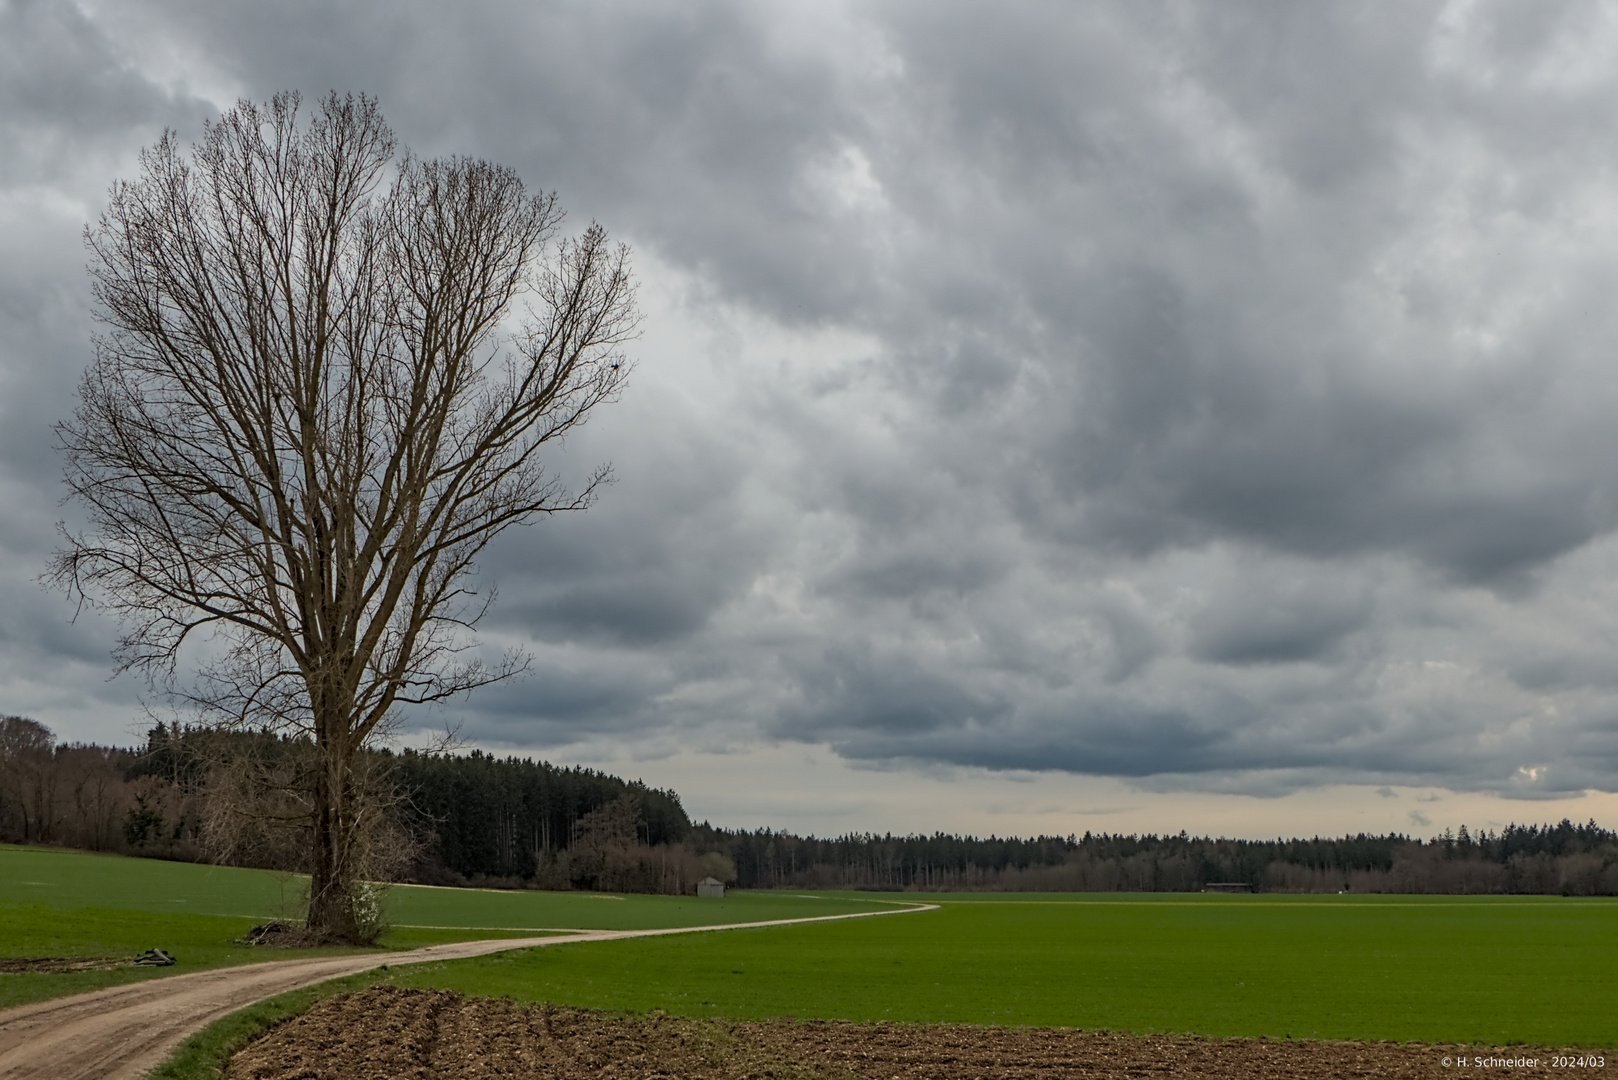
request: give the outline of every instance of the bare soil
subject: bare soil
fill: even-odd
[[[0,973],[66,973],[95,970],[110,970],[114,968],[132,966],[132,960],[106,957],[50,958],[26,958],[0,957]]]
[[[1129,1035],[1081,1030],[780,1020],[756,1022],[627,1016],[577,1009],[463,997],[456,993],[378,988],[328,999],[243,1049],[230,1061],[224,1080],[527,1080],[648,1080],[652,1078],[808,1080],[969,1080],[1047,1080],[1161,1077],[1421,1078],[1451,1076],[1618,1074],[1618,1056],[1595,1053],[1612,1065],[1556,1068],[1551,1062],[1558,1056],[1593,1062],[1590,1052],[1545,1049]],[[1509,1060],[1509,1065],[1474,1064],[1479,1057]]]

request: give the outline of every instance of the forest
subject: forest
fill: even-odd
[[[483,753],[373,752],[369,771],[391,820],[387,841],[398,849],[397,879],[439,885],[684,893],[709,874],[740,887],[923,891],[1198,891],[1212,886],[1261,892],[1297,892],[1618,895],[1618,833],[1595,824],[1509,825],[1499,831],[1461,828],[1425,839],[1395,834],[1272,840],[1094,833],[1028,838],[853,834],[833,839],[692,823],[676,793],[588,769]],[[136,749],[58,743],[46,725],[23,717],[0,717],[0,840],[294,870],[302,853],[296,775],[307,750],[297,740],[158,724]]]

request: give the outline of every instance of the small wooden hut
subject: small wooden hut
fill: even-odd
[[[710,875],[698,882],[696,887],[698,897],[704,897],[723,898],[725,894],[725,884]]]

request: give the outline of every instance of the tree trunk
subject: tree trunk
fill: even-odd
[[[330,725],[319,724],[322,765],[317,769],[313,810],[313,846],[307,928],[317,939],[362,944],[355,908],[355,888],[351,823],[353,793],[350,751],[341,735],[332,735]]]

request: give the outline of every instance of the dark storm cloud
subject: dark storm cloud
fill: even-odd
[[[0,506],[0,712],[37,712],[65,738],[127,739],[129,722],[139,711],[132,686],[107,684],[113,629],[91,618],[72,622],[73,609],[40,589],[36,579],[55,537],[54,523],[63,516],[52,425],[72,407],[72,391],[91,352],[80,231],[116,168],[124,168],[140,140],[155,138],[165,124],[197,115],[197,102],[144,78],[110,37],[84,12],[69,4],[22,2],[0,5]]]
[[[483,740],[536,742],[541,745],[571,741],[582,727],[596,733],[631,735],[647,723],[642,704],[655,685],[618,666],[593,662],[593,658],[562,655],[536,657],[528,677],[507,681],[479,697],[478,729],[464,734]]]
[[[1317,579],[1278,581],[1273,576],[1257,582],[1247,582],[1237,591],[1213,590],[1206,607],[1190,617],[1188,651],[1196,658],[1218,664],[1248,665],[1329,659],[1346,636],[1364,627],[1372,614],[1371,597],[1363,592],[1331,588],[1331,583]]]
[[[630,403],[628,425],[642,438],[662,429],[657,457],[637,459],[633,470],[622,470],[589,513],[548,520],[509,537],[484,562],[485,575],[500,585],[500,601],[490,614],[491,627],[528,632],[545,641],[586,640],[642,648],[687,637],[700,630],[720,606],[742,588],[761,562],[760,543],[735,503],[740,466],[732,447],[671,420],[667,401],[647,416]],[[568,459],[588,464],[596,446],[611,453],[612,434],[582,444]]]
[[[631,392],[566,448],[570,476],[611,459],[621,479],[587,515],[545,521],[502,539],[482,565],[501,597],[485,625],[491,644],[534,648],[534,676],[456,707],[470,736],[527,745],[707,730],[829,744],[850,759],[1107,773],[1155,786],[1272,792],[1323,781],[1425,783],[1530,796],[1612,785],[1618,770],[1618,692],[1607,659],[1618,645],[1618,430],[1611,295],[1618,290],[1616,30],[1597,5],[1411,3],[1379,8],[1261,3],[759,5],[710,1],[691,4],[383,4],[89,7],[28,2],[0,9],[0,138],[5,139],[0,323],[8,422],[0,450],[22,511],[0,530],[10,568],[41,560],[55,489],[47,436],[87,352],[77,219],[163,123],[190,132],[231,94],[360,89],[377,95],[403,140],[422,152],[484,154],[559,192],[576,228],[594,217],[640,250],[655,310]]]
[[[172,103],[167,95],[135,71],[116,43],[83,12],[70,4],[25,0],[0,8],[0,181],[9,185],[61,179],[76,169],[86,150],[100,140],[122,140],[131,127],[149,125],[160,116],[167,120]]]
[[[644,3],[592,5],[489,3],[450,14],[433,4],[357,5],[339,12],[242,6],[197,20],[191,10],[168,4],[175,32],[229,65],[257,95],[283,86],[364,91],[380,97],[413,146],[432,152],[482,152],[518,165],[531,183],[560,189],[573,214],[609,216],[615,229],[651,239],[681,264],[700,268],[727,292],[799,318],[840,317],[859,294],[864,271],[802,190],[805,168],[840,143],[842,128],[858,125],[859,106],[843,91],[827,42],[803,44],[764,8],[710,1],[678,6]]]

